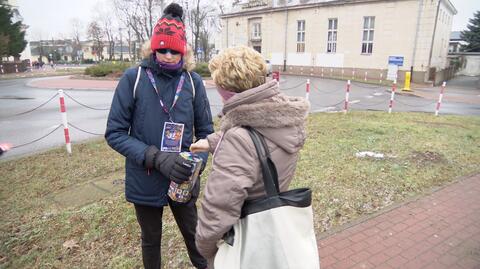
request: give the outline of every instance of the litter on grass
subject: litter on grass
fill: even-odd
[[[377,153],[369,151],[361,151],[363,152],[358,152],[355,154],[357,158],[361,158],[370,157],[374,158],[381,159],[385,158],[384,154],[380,153]]]

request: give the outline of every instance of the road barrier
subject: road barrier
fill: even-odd
[[[345,97],[344,108],[344,113],[347,113],[348,109],[349,98],[350,88],[351,83],[349,79],[347,82],[346,89]]]
[[[394,100],[396,88],[396,83],[397,83],[396,79],[395,79],[392,85],[392,89],[391,96],[389,104],[389,108],[388,113],[391,113],[392,111]]]
[[[59,110],[61,114],[62,123],[55,126],[53,130],[42,136],[31,141],[25,143],[12,146],[12,150],[32,144],[41,140],[51,135],[61,127],[65,128],[64,129],[64,136],[66,148],[68,153],[70,154],[72,153],[70,132],[68,127],[71,127],[81,132],[93,135],[102,136],[105,134],[101,133],[96,133],[88,131],[78,127],[67,120],[65,96],[69,97],[73,101],[82,106],[89,109],[96,110],[109,110],[109,108],[97,108],[86,105],[80,102],[63,90],[59,90],[53,95],[45,102],[32,109],[4,117],[0,118],[1,119],[8,119],[20,116],[31,113],[39,109],[49,103],[58,96],[59,100],[60,109]]]
[[[64,135],[67,152],[70,154],[72,153],[68,125],[66,110],[64,98],[63,90],[58,90],[59,99],[61,116],[62,118],[62,122],[64,129]]]
[[[446,86],[446,82],[443,82],[441,87],[441,91],[439,97],[438,102],[436,107],[435,116],[438,116],[441,104],[443,97],[444,91]]]
[[[62,123],[55,126],[53,130],[42,136],[29,142],[12,146],[12,149],[23,147],[39,141],[49,136],[63,126],[64,130],[64,137],[67,151],[70,155],[71,151],[71,140],[69,127],[71,127],[78,131],[92,135],[103,136],[103,133],[97,133],[82,129],[67,120],[65,96],[81,106],[93,110],[108,110],[111,108],[97,108],[84,104],[63,90],[60,90],[53,95],[45,102],[29,110],[0,118],[1,119],[8,119],[31,113],[41,108],[50,102],[59,95],[60,111],[62,118]],[[391,92],[390,98],[377,103],[361,104],[349,100],[352,83],[349,79],[346,85],[344,99],[330,105],[325,105],[315,104],[317,105],[329,108],[330,107],[337,107],[343,104],[343,112],[347,114],[349,105],[364,107],[374,107],[388,102],[388,113],[392,112],[394,104],[395,103],[410,107],[424,107],[436,103],[435,112],[435,116],[439,115],[441,105],[446,87],[446,82],[443,82],[438,100],[431,102],[420,104],[409,104],[395,98],[397,87],[396,81],[393,82]],[[292,87],[284,88],[280,86],[282,91],[287,91],[296,90],[305,83],[306,99],[311,102],[316,100],[309,100],[312,86],[318,93],[325,94],[332,94],[342,90],[343,89],[336,89],[329,91],[322,90],[308,79],[306,81]],[[369,89],[383,88],[386,86],[374,86],[355,83],[354,86]],[[286,80],[282,83],[278,85],[285,84]],[[211,105],[214,106],[224,106],[222,105]]]
[[[396,100],[397,86],[397,82],[395,79],[391,86],[391,92],[390,97],[375,103],[359,103],[359,100],[350,101],[350,96],[351,86],[367,89],[385,89],[386,85],[371,85],[355,82],[348,80],[346,86],[344,99],[341,101],[331,105],[321,105],[316,103],[315,100],[310,100],[311,87],[317,92],[323,94],[334,94],[343,89],[337,89],[326,91],[321,89],[314,83],[312,83],[311,79],[306,79],[305,82],[301,82],[301,83],[292,87],[284,88],[280,85],[281,91],[287,91],[298,90],[300,86],[305,83],[306,99],[317,105],[329,108],[330,107],[336,107],[343,103],[343,112],[347,113],[350,106],[366,108],[373,108],[384,104],[388,109],[388,113],[392,112],[395,103],[397,103],[407,107],[417,108],[424,107],[437,103],[435,110],[435,115],[438,115],[443,97],[444,92],[446,85],[444,81],[438,101],[434,100],[430,102],[418,104],[410,104],[397,99]],[[380,74],[380,81],[383,81],[383,74]]]
[[[307,79],[306,88],[306,95],[305,97],[307,101],[309,100],[310,88],[310,79]]]

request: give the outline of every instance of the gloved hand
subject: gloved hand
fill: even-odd
[[[180,184],[186,181],[188,181],[193,172],[192,169],[193,165],[180,156],[179,153],[164,152],[160,151],[154,146],[150,146],[145,153],[145,164],[146,168],[154,168],[157,170],[170,180]]]

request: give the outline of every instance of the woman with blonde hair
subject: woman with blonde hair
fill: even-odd
[[[134,204],[137,220],[141,228],[142,252],[144,268],[161,268],[161,248],[163,207],[169,206],[184,239],[191,262],[197,269],[205,269],[208,263],[199,253],[195,245],[195,233],[197,221],[197,209],[195,203],[199,193],[199,179],[192,190],[192,198],[186,203],[178,203],[170,199],[167,194],[171,181],[180,184],[188,180],[192,174],[192,164],[184,160],[179,152],[187,151],[194,140],[204,138],[213,132],[213,126],[209,103],[201,77],[193,72],[188,72],[192,69],[191,56],[187,52],[187,45],[183,20],[183,9],[177,4],[173,3],[166,7],[163,15],[158,21],[154,28],[149,46],[143,47],[147,57],[137,66],[126,71],[116,89],[107,123],[105,138],[111,147],[126,157],[125,195],[127,200]],[[203,160],[203,167],[207,160],[208,153],[198,154]]]
[[[212,134],[192,145],[190,149],[195,152],[208,151],[213,154],[212,169],[206,184],[197,226],[196,243],[199,251],[209,262],[209,268],[212,267],[218,244],[222,238],[240,218],[244,202],[265,196],[259,159],[253,142],[245,126],[252,127],[264,137],[274,163],[278,172],[278,181],[280,192],[286,191],[294,175],[298,154],[306,139],[305,122],[310,105],[304,98],[286,96],[280,92],[278,84],[275,80],[266,81],[267,67],[264,58],[256,51],[247,47],[227,48],[210,61],[209,68],[218,91],[224,102],[219,132]],[[271,269],[258,259],[256,268]]]

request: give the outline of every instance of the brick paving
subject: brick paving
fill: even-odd
[[[322,269],[363,268],[404,268],[449,269],[453,268],[468,269],[480,269],[480,173],[442,188],[427,196],[406,203],[352,226],[343,229],[332,235],[319,239],[318,243]]]

